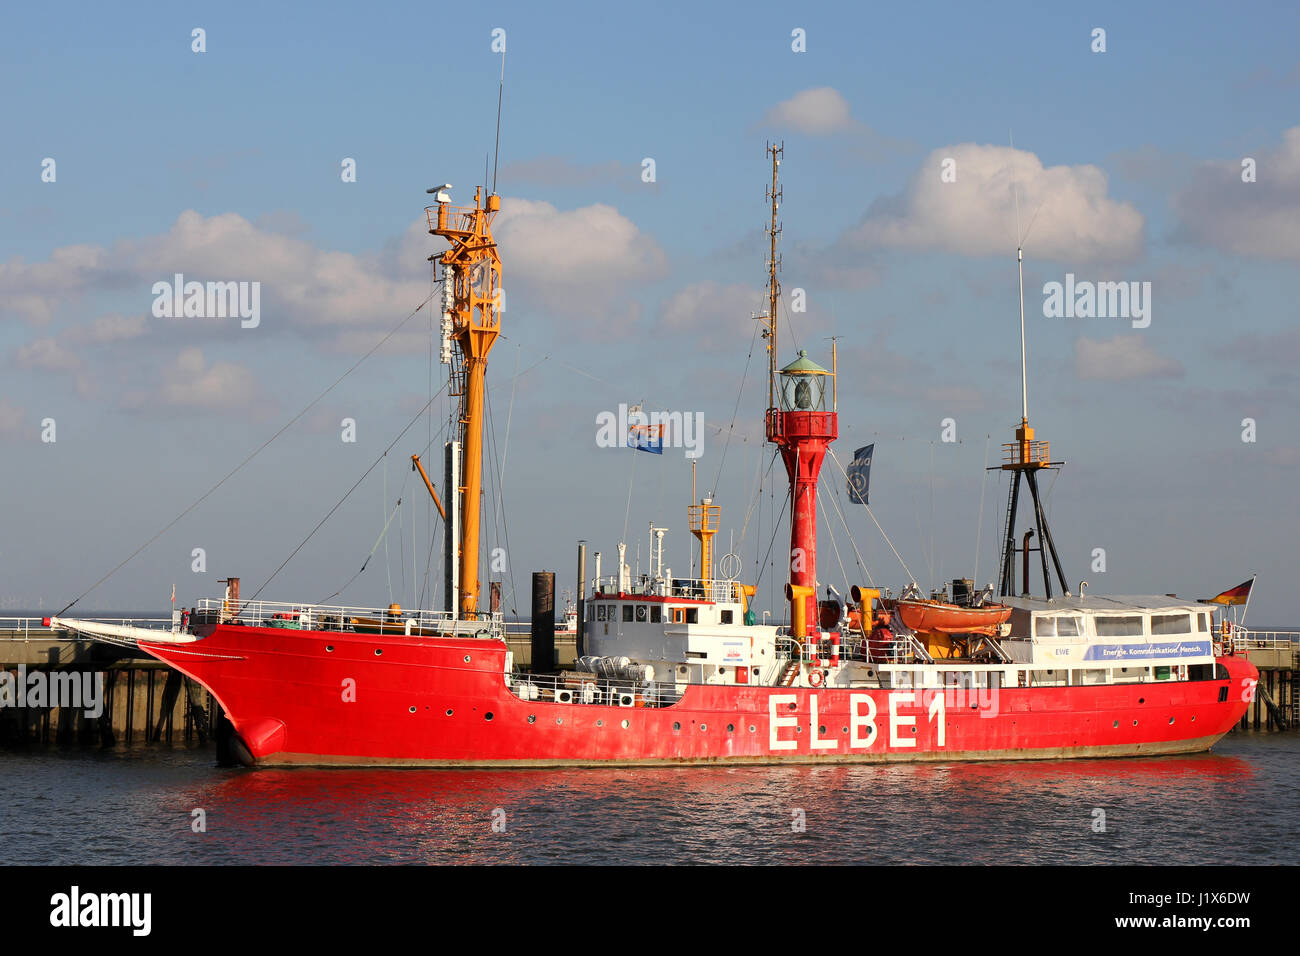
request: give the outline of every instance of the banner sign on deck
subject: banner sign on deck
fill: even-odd
[[[1212,652],[1210,640],[1204,641],[1178,641],[1125,644],[1095,645],[1088,647],[1083,660],[1118,661],[1154,658],[1177,658],[1210,656]]]

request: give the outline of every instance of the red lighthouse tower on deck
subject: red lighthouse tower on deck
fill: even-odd
[[[809,359],[803,349],[792,363],[777,371],[777,308],[781,294],[777,274],[780,262],[776,254],[776,240],[781,230],[776,218],[782,193],[778,180],[782,146],[768,146],[772,161],[772,182],[767,195],[771,204],[769,275],[769,302],[766,335],[769,358],[769,399],[766,417],[766,438],[780,448],[790,484],[791,537],[788,596],[791,602],[791,634],[801,639],[818,626],[816,587],[817,482],[828,445],[838,437],[835,376]],[[829,408],[826,393],[827,379],[832,387]]]

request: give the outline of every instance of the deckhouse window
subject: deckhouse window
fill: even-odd
[[[657,604],[650,606],[650,623],[661,623],[662,619],[662,609],[660,605]]]
[[[603,604],[598,604],[596,607],[596,621],[605,621],[607,618],[607,606]]]
[[[1198,625],[1199,632],[1207,632],[1209,629],[1209,614],[1202,613],[1197,615]]]
[[[633,622],[634,606],[631,604],[624,604],[622,607],[622,620],[625,622]]]
[[[636,621],[642,623],[648,622],[648,605],[636,605]]]
[[[690,608],[686,610],[686,623],[691,624],[698,623],[698,608]]]
[[[1035,619],[1035,637],[1076,637],[1081,635],[1081,620],[1076,616],[1060,616],[1058,617],[1039,617]]]
[[[720,613],[720,623],[725,624],[733,624],[733,610],[722,610]]]
[[[1188,614],[1175,614],[1171,615],[1152,615],[1151,622],[1153,635],[1183,635],[1191,633],[1190,618]]]
[[[1098,616],[1095,621],[1098,636],[1143,636],[1143,620],[1141,616]]]

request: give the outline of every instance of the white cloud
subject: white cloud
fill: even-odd
[[[429,292],[427,271],[404,263],[400,269],[376,256],[366,257],[318,248],[305,241],[262,229],[235,213],[206,217],[192,210],[183,212],[167,232],[139,239],[119,240],[108,247],[78,246],[55,249],[48,262],[28,264],[19,259],[0,265],[0,296],[15,314],[34,323],[48,322],[59,310],[92,293],[136,290],[141,313],[148,313],[153,301],[152,284],[182,272],[188,281],[260,281],[263,327],[293,325],[302,329],[332,332],[366,325],[387,326],[415,307]],[[103,342],[124,338],[143,328],[130,319],[106,316],[80,337],[83,342]],[[435,248],[428,236],[420,261]]]
[[[1109,198],[1106,173],[1092,165],[1045,167],[1034,153],[1004,147],[964,143],[933,150],[921,165],[902,194],[875,202],[859,225],[844,238],[858,247],[893,247],[942,250],[965,255],[1013,255],[1016,238],[1016,190],[1018,186],[1021,230],[1028,233],[1025,245],[1028,257],[1050,259],[1068,263],[1127,260],[1141,255],[1144,239],[1144,218],[1131,204]],[[944,182],[940,176],[946,159],[955,160],[956,180]]]
[[[548,202],[505,197],[494,227],[504,264],[503,287],[507,296],[507,312],[520,290],[556,310],[593,316],[603,313],[632,286],[660,277],[666,270],[667,258],[658,244],[613,207],[601,203],[563,212]]]
[[[95,319],[88,325],[70,327],[59,336],[70,345],[105,345],[131,340],[139,337],[145,333],[147,326],[145,315],[106,314]]]
[[[827,135],[852,129],[855,125],[848,101],[833,87],[818,87],[802,91],[770,108],[765,115],[763,122],[768,125],[814,135]]]
[[[756,288],[738,284],[723,284],[710,279],[683,287],[660,305],[658,327],[659,332],[682,337],[681,342],[689,341],[693,347],[707,351],[720,351],[726,349],[743,349],[752,338],[757,321],[751,316],[767,309],[762,292]]]
[[[7,437],[17,437],[24,431],[26,415],[23,409],[4,398],[0,398],[0,436]]]
[[[209,365],[200,348],[183,349],[172,363],[163,367],[160,374],[161,381],[155,389],[133,392],[124,399],[124,407],[140,410],[155,410],[160,407],[220,411],[247,409],[266,404],[256,378],[248,368],[235,363],[219,361]]]
[[[1121,335],[1102,341],[1081,337],[1075,342],[1075,370],[1079,378],[1087,380],[1116,381],[1157,378],[1178,378],[1184,376],[1184,368],[1178,361],[1160,354],[1150,347],[1141,334]]]
[[[1176,239],[1209,246],[1237,255],[1280,260],[1300,260],[1300,125],[1285,131],[1279,148],[1260,151],[1252,157],[1256,162],[1256,182],[1242,182],[1242,158],[1203,164],[1192,176],[1189,184],[1175,196],[1172,205],[1181,223],[1174,234]]]
[[[379,254],[359,255],[319,248],[304,240],[263,228],[232,212],[207,218],[192,210],[183,212],[166,232],[141,238],[120,240],[107,247],[75,246],[54,250],[47,262],[29,264],[17,259],[0,265],[0,297],[6,312],[40,325],[86,296],[134,291],[143,317],[153,304],[152,284],[183,273],[186,281],[260,281],[262,330],[290,328],[332,338],[326,348],[337,348],[341,336],[353,343],[392,325],[430,294],[427,257],[446,248],[444,242],[428,235],[423,215]],[[604,315],[629,285],[661,276],[668,260],[659,245],[611,206],[598,204],[564,212],[539,200],[506,199],[494,227],[505,261],[506,295],[537,296],[562,314]],[[144,334],[153,323],[166,321],[172,329],[187,321],[213,324],[224,320],[162,320],[130,318],[128,313],[107,315],[61,340],[62,344],[104,344]]]

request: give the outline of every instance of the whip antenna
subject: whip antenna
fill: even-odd
[[[501,116],[503,94],[504,78],[505,51],[503,48],[502,53],[501,69],[499,85],[498,108],[496,127],[496,138],[494,148],[492,193],[496,195],[497,173],[497,165],[499,157],[499,143]]]

